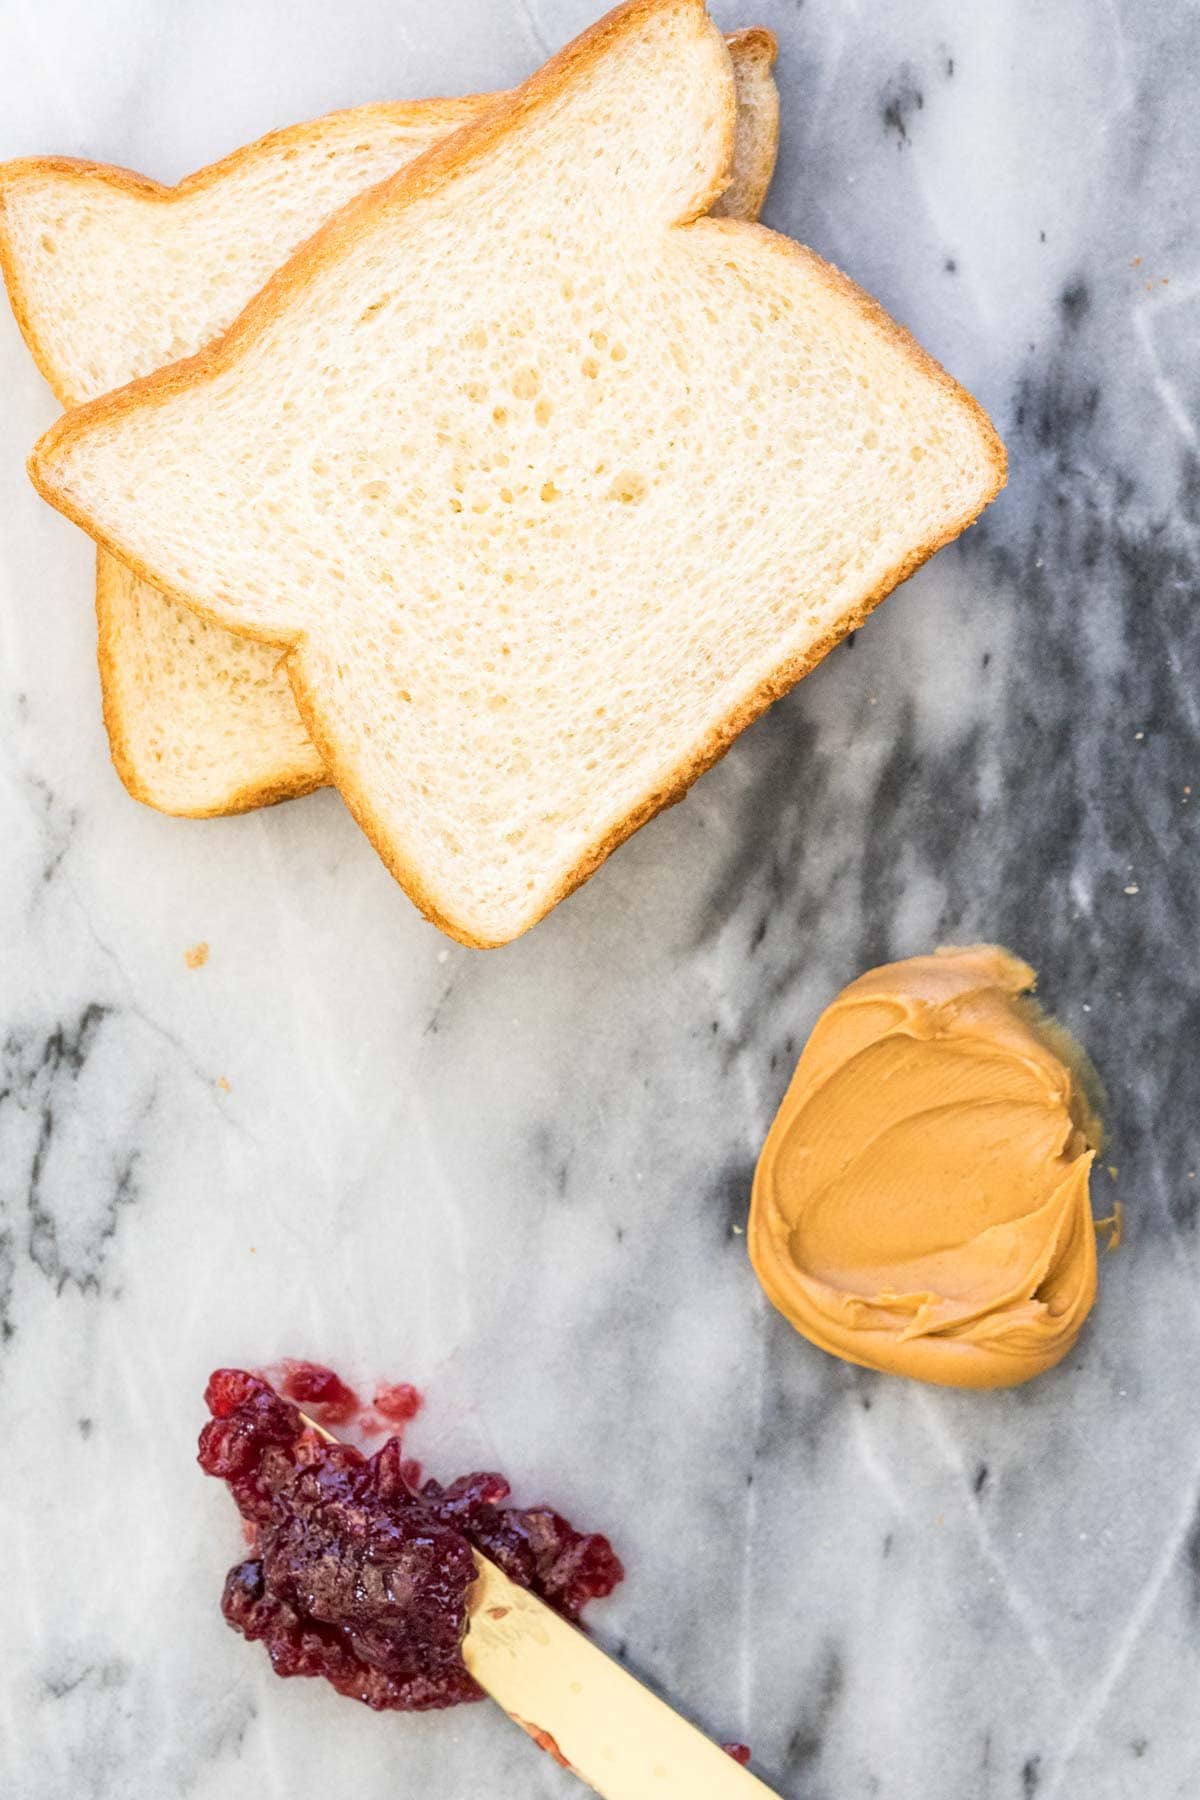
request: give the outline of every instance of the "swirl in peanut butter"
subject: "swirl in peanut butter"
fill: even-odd
[[[758,1163],[748,1237],[753,1265],[770,1299],[800,1332],[827,1351],[858,1364],[946,1385],[979,1388],[1014,1386],[1054,1366],[1072,1347],[1096,1295],[1096,1246],[1088,1177],[1102,1134],[1086,1095],[1082,1053],[1024,997],[1035,983],[1034,971],[997,946],[976,946],[917,957],[868,972],[846,988],[821,1016],[808,1042]]]

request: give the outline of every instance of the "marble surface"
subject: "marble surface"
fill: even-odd
[[[750,1741],[760,1770],[790,1800],[1167,1800],[1200,1792],[1200,1144],[1197,1129],[1200,492],[1195,108],[1200,16],[1188,0],[762,2],[715,7],[723,26],[762,20],[779,33],[784,145],[768,218],[848,267],[981,397],[1010,443],[1012,480],[996,507],[739,743],[725,762],[523,942],[483,956],[450,945],[417,918],[330,793],[230,822],[176,823],[137,807],[111,774],[98,714],[87,542],[34,497],[22,462],[55,408],[6,313],[0,320],[0,1605],[0,1785],[8,1800],[550,1797],[579,1791],[490,1707],[419,1720],[374,1717],[310,1683],[279,1683],[217,1615],[218,1584],[240,1541],[228,1501],[191,1461],[209,1367],[294,1353],[427,1390],[411,1445],[436,1474],[489,1463],[617,1540],[629,1578],[594,1626],[714,1734]],[[1096,1318],[1068,1365],[1022,1392],[950,1394],[862,1374],[820,1355],[766,1308],[747,1265],[743,1234],[753,1160],[807,1028],[838,985],[880,958],[980,936],[1005,941],[1042,969],[1044,996],[1091,1049],[1110,1090],[1111,1145],[1095,1198],[1127,1206],[1127,1245],[1105,1265]],[[592,0],[111,0],[0,0],[0,156],[55,151],[114,160],[169,180],[273,126],[362,99],[509,84],[590,18]]]

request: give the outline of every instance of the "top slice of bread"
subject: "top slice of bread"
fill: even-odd
[[[730,59],[700,0],[631,0],[566,49],[500,109],[347,206],[277,274],[224,337],[199,356],[64,417],[37,446],[30,473],[47,498],[143,573],[233,630],[289,644],[288,667],[303,714],[337,784],[393,872],[427,914],[468,944],[499,945],[529,927],[638,825],[682,792],[748,722],[811,667],[897,583],[974,518],[1004,481],[1004,450],[982,411],[871,299],[808,250],[757,226],[699,216],[728,181],[734,105]]]
[[[170,189],[104,165],[41,158],[0,165],[0,256],[18,319],[39,365],[64,406],[76,405],[201,347],[226,327],[266,279],[337,207],[506,98],[501,94],[361,107],[272,134]],[[235,636],[162,595],[101,550],[98,555],[96,601],[104,714],[115,765],[133,796],[166,812],[198,817],[227,813],[307,792],[326,779],[323,764],[301,721],[278,649]],[[778,137],[778,94],[773,78],[774,38],[757,27],[730,37],[738,105],[732,179],[713,211],[756,219],[773,173]]]

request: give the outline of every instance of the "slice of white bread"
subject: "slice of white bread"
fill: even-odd
[[[504,95],[364,106],[272,134],[169,189],[109,166],[36,158],[0,166],[0,257],[18,320],[39,365],[63,406],[73,406],[200,348],[226,327],[266,278],[340,205],[503,99]],[[166,812],[196,817],[235,812],[309,791],[326,779],[323,765],[300,719],[278,648],[234,636],[168,599],[101,550],[97,562],[96,605],[104,714],[115,766],[133,796]],[[712,210],[748,218],[758,217],[774,168],[778,137],[778,93],[772,74],[776,41],[756,27],[728,39],[737,83],[738,109],[731,183]]]
[[[870,298],[811,252],[758,226],[699,216],[728,182],[735,102],[729,55],[700,0],[630,0],[551,61],[511,102],[346,207],[277,274],[220,341],[198,356],[66,416],[41,439],[29,467],[43,495],[141,572],[232,630],[290,644],[288,666],[303,716],[341,792],[393,872],[425,913],[465,943],[490,947],[517,936],[588,875],[624,837],[683,791],[769,703],[802,676],[894,586],[974,518],[1004,481],[1004,450],[983,412]]]

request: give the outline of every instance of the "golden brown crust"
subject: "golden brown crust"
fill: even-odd
[[[52,368],[34,326],[13,252],[7,227],[4,187],[0,181],[0,272],[7,291],[12,312],[37,368],[61,404],[66,404]],[[5,169],[25,166],[18,164],[0,166],[0,177]],[[45,159],[65,163],[70,159]]]
[[[755,56],[765,61],[768,69],[773,69],[778,58],[778,41],[773,32],[765,26],[752,26],[739,29],[727,34],[726,41],[731,53],[739,52],[749,56]]]
[[[759,90],[752,110],[756,128],[753,135],[746,129],[738,140],[730,187],[713,206],[714,215],[739,217],[751,223],[759,219],[775,172],[780,136],[780,104],[778,88],[768,79]],[[774,34],[766,27],[752,27],[730,34],[726,39],[734,64],[740,99],[747,92],[741,71],[757,65],[769,76],[777,60],[778,46]]]
[[[481,938],[447,915],[414,868],[380,829],[368,797],[342,765],[341,749],[324,734],[303,675],[303,643],[300,631],[289,641],[287,668],[302,718],[352,813],[395,878],[427,918],[468,947],[493,948],[522,934],[585,881],[618,846],[658,812],[682,799],[694,781],[724,755],[736,737],[864,621],[876,604],[975,519],[1004,484],[1005,450],[982,408],[880,306],[845,275],[803,247],[760,226],[733,219],[698,218],[694,213],[673,229],[755,233],[780,254],[800,258],[812,273],[870,320],[924,374],[973,415],[992,474],[985,492],[939,534],[913,550],[868,594],[855,603],[819,643],[782,663],[741,698],[667,779],[629,810],[558,883],[542,907],[512,934],[496,939]],[[58,485],[50,464],[59,446],[123,411],[145,404],[161,404],[194,382],[221,373],[270,324],[275,310],[306,277],[334,262],[385,193],[412,199],[433,190],[460,166],[475,160],[605,48],[615,32],[631,21],[673,4],[704,12],[703,0],[631,0],[558,55],[516,95],[512,105],[459,132],[344,208],[273,278],[222,337],[197,356],[101,398],[60,420],[40,441],[30,459],[30,476],[44,497],[148,579],[147,566],[85,518]],[[229,628],[229,618],[181,593],[179,600]],[[237,624],[239,634],[279,642],[278,637]]]

